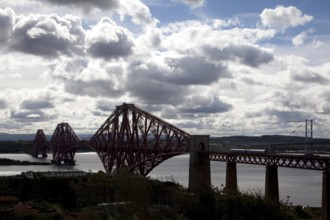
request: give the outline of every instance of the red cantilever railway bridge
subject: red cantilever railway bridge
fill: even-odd
[[[82,141],[67,122],[58,124],[49,142],[48,143],[44,133],[40,128],[37,132],[33,143],[35,157],[41,152],[45,157],[45,150],[47,145],[51,145],[53,156],[53,162],[60,164],[63,162],[67,164],[74,164],[74,157],[77,147],[84,145],[90,147],[96,151],[100,158],[107,172],[113,172],[122,167],[128,168],[135,172],[146,176],[152,169],[165,160],[177,155],[189,153],[190,149],[190,134],[155,116],[143,110],[132,104],[125,103],[117,107],[96,132],[89,141]],[[201,151],[199,153],[208,154],[208,159],[214,161],[230,162],[261,165],[269,165],[281,167],[298,168],[326,171],[330,171],[330,156],[322,155],[316,156],[312,154],[301,154],[277,152],[268,149],[285,149],[300,148],[307,145],[316,148],[330,149],[330,142],[307,142],[257,145],[258,149],[266,149],[263,153],[250,151],[232,152],[228,150],[216,150],[210,146],[207,151]]]
[[[79,146],[88,146],[95,150],[99,156],[105,168],[106,172],[110,173],[115,172],[125,167],[136,173],[146,176],[149,172],[163,161],[180,154],[190,153],[189,182],[189,187],[193,188],[198,181],[202,180],[203,185],[211,185],[210,180],[210,161],[220,161],[227,162],[226,183],[226,187],[237,188],[236,167],[236,163],[240,163],[262,165],[266,165],[266,190],[265,195],[275,194],[278,198],[277,167],[299,168],[323,171],[322,212],[325,219],[330,219],[330,158],[329,154],[303,154],[283,152],[276,152],[272,149],[279,147],[283,149],[299,147],[310,145],[317,147],[329,148],[330,142],[294,143],[287,143],[281,144],[257,146],[265,150],[260,152],[247,150],[243,151],[218,150],[210,148],[208,135],[196,135],[192,136],[186,132],[139,108],[132,104],[124,104],[117,107],[96,132],[89,141],[83,141],[78,137],[68,123],[60,123],[56,128],[50,141],[48,143],[42,130],[38,130],[34,142],[34,153],[37,157],[39,153],[44,151],[46,145],[50,145],[53,155],[53,162],[56,164],[74,164],[74,157],[76,150]]]
[[[75,164],[74,157],[77,147],[83,145],[88,146],[96,151],[100,158],[104,166],[106,171],[110,173],[125,167],[135,172],[145,176],[155,167],[162,162],[171,157],[189,152],[190,142],[190,135],[186,132],[139,108],[132,104],[124,104],[117,107],[92,137],[89,141],[82,141],[75,133],[68,123],[62,123],[58,124],[53,134],[49,143],[52,149],[53,157],[52,162],[56,164]],[[44,139],[42,135],[43,133],[38,130],[35,140]],[[41,144],[35,144],[34,147],[37,153],[43,143]]]
[[[189,152],[190,143],[190,135],[184,131],[141,109],[132,104],[124,104],[119,106],[115,110],[93,136],[90,141],[90,145],[98,154],[107,172],[114,172],[122,167],[126,167],[135,172],[146,176],[152,169],[165,160],[171,157]]]
[[[41,129],[38,130],[34,141],[34,155],[38,156],[41,151],[44,156],[45,154],[46,145],[50,145],[53,153],[53,161],[59,164],[62,162],[69,164],[74,164],[74,157],[77,147],[83,145],[87,145],[97,152],[107,172],[113,172],[122,167],[128,168],[135,172],[146,176],[152,169],[165,160],[177,155],[189,153],[190,149],[190,134],[155,116],[143,110],[132,104],[125,103],[117,107],[96,132],[89,141],[82,141],[67,122],[58,124],[53,134],[49,143],[48,143],[44,133]],[[216,150],[209,147],[208,150],[201,151],[199,153],[208,154],[208,159],[214,161],[218,161],[283,167],[330,171],[330,156],[322,155],[316,156],[312,154],[279,153],[269,149],[275,149],[300,148],[306,145],[326,149],[330,147],[330,142],[307,142],[258,145],[258,149],[265,149],[264,152],[243,151],[239,152],[232,152],[228,150]]]

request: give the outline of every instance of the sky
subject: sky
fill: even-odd
[[[68,122],[77,134],[94,134],[115,108],[123,103],[131,103],[192,134],[207,134],[212,136],[251,135],[305,135],[305,120],[313,120],[313,137],[330,137],[330,2],[325,0],[292,0],[288,1],[240,0],[212,0],[127,0],[123,1],[109,0],[0,0],[0,133],[33,133],[42,128],[46,134],[52,134],[58,123]]]

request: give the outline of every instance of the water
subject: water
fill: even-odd
[[[318,171],[287,168],[278,168],[279,187],[280,197],[281,200],[290,202],[295,205],[299,205],[317,207],[321,207],[322,177],[322,172]],[[105,171],[103,166],[97,154],[92,151],[87,153],[76,153],[75,157],[77,165],[73,166],[65,166],[47,165],[39,166],[35,165],[25,166],[0,166],[0,175],[14,175],[29,171],[47,171],[70,170],[80,170],[88,172],[92,172]],[[163,181],[172,180],[186,187],[188,186],[189,170],[189,155],[181,155],[165,161],[151,171],[148,176],[152,178],[158,179]],[[239,190],[245,192],[255,192],[264,193],[265,175],[265,166],[256,165],[237,164],[237,177]],[[222,162],[211,162],[211,180],[214,187],[222,188],[225,183],[225,177],[226,165]],[[49,162],[52,157],[44,158],[35,158],[26,154],[0,154],[0,158],[7,158],[24,161],[24,160]]]
[[[59,166],[55,165],[32,165],[24,166],[16,165],[4,166],[0,166],[0,175],[16,175],[22,172],[31,171],[47,171],[70,170],[80,170],[88,172],[90,171],[92,172],[105,171],[101,161],[96,153],[92,152],[93,153],[87,152],[89,153],[75,153],[76,166],[64,165]],[[36,162],[49,162],[53,158],[49,154],[47,158],[35,158],[27,154],[0,154],[0,158],[7,158],[15,160],[26,161],[26,160]]]
[[[295,205],[300,205],[314,207],[321,207],[322,191],[322,172],[318,171],[288,168],[278,168],[279,192],[280,200],[291,203]],[[182,155],[165,161],[153,170],[148,176],[162,180],[174,180],[178,183],[184,186],[188,187],[189,169],[189,155]],[[264,194],[265,184],[265,166],[242,164],[237,164],[237,175],[238,187],[240,191]],[[211,161],[211,180],[213,187],[217,187],[221,189],[225,184],[226,166],[225,162],[215,162]]]

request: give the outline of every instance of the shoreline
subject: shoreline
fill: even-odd
[[[51,163],[49,162],[36,162],[26,161],[14,160],[6,158],[0,158],[0,166],[17,165],[51,165]]]

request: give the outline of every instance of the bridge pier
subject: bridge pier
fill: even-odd
[[[323,172],[322,189],[322,220],[329,220],[330,218],[330,198],[330,172]]]
[[[279,195],[278,176],[278,168],[277,166],[273,166],[267,165],[266,168],[265,188],[265,197],[269,198],[275,201],[279,201]]]
[[[210,189],[211,187],[211,180],[210,161],[208,157],[210,155],[201,153],[201,151],[208,151],[209,149],[209,135],[192,135],[190,139],[190,150],[189,173],[189,182],[188,186],[190,190],[194,191],[202,189]]]
[[[236,192],[238,191],[237,182],[237,167],[235,162],[227,162],[226,165],[226,191],[231,192]]]

